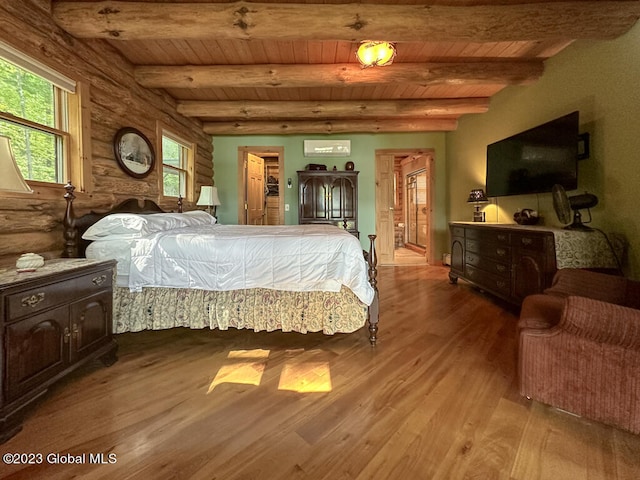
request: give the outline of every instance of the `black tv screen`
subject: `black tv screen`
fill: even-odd
[[[577,189],[577,175],[579,120],[579,112],[575,111],[567,115],[489,145],[487,145],[486,195],[490,197],[551,192],[553,185],[560,184],[567,190]]]

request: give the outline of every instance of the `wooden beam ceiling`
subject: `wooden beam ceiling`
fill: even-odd
[[[466,98],[462,99],[365,101],[345,101],[323,102],[295,101],[265,101],[261,102],[229,101],[183,101],[178,103],[178,112],[188,117],[202,117],[210,119],[236,120],[269,119],[280,118],[284,119],[295,118],[299,119],[346,118],[356,119],[361,118],[384,117],[424,119],[430,117],[445,117],[451,115],[457,116],[470,113],[485,113],[489,108],[489,98]]]
[[[75,37],[105,39],[136,57],[135,80],[144,87],[167,89],[178,101],[178,109],[183,115],[201,118],[206,132],[215,135],[254,134],[441,131],[455,130],[460,115],[487,111],[489,96],[504,86],[528,84],[542,76],[545,56],[532,47],[528,54],[525,47],[537,43],[554,47],[578,39],[612,39],[628,31],[640,17],[640,0],[592,1],[418,0],[418,5],[382,3],[339,3],[277,3],[173,0],[143,1],[64,1],[52,1],[52,15],[59,26]],[[401,60],[386,68],[363,69],[356,63],[345,63],[327,48],[327,55],[318,53],[317,43],[341,42],[348,45],[372,38],[415,45],[456,44],[455,48],[444,47],[440,54],[422,53],[425,64]],[[257,61],[250,49],[258,41],[264,49],[284,43],[298,54],[279,64]],[[231,59],[199,65],[199,58],[192,48],[208,55],[207,46],[220,49],[219,42],[231,47]],[[321,92],[338,88],[340,101],[317,101],[321,96]],[[473,56],[479,44],[500,44],[488,54]],[[229,101],[201,101],[197,98],[221,98]],[[306,47],[313,42],[317,47],[307,55]],[[456,96],[451,89],[460,86],[462,91]],[[139,51],[150,52],[150,62]],[[289,89],[280,98],[278,89]],[[404,92],[416,92],[414,100]],[[247,101],[250,97],[266,101]],[[152,45],[147,51],[145,41]]]
[[[337,120],[325,121],[317,120],[285,122],[269,121],[233,122],[204,122],[203,131],[212,135],[248,135],[261,134],[265,135],[278,134],[302,134],[361,133],[406,132],[451,131],[457,129],[457,119],[400,119],[389,120]]]
[[[248,87],[278,88],[323,87],[349,87],[391,83],[417,84],[422,86],[442,84],[462,85],[481,84],[519,85],[533,82],[541,76],[544,67],[542,61],[507,61],[497,62],[427,63],[422,64],[406,63],[396,63],[390,68],[375,68],[363,69],[357,64],[273,65],[159,66],[140,66],[135,69],[135,80],[142,85],[151,88],[215,88],[229,87],[233,88]]]
[[[471,5],[451,4],[400,5],[372,4],[308,4],[235,2],[231,3],[183,3],[112,2],[61,1],[52,3],[53,18],[62,28],[76,37],[129,40],[156,39],[272,39],[360,41],[375,38],[398,42],[423,41],[461,41],[484,42],[553,39],[610,39],[625,33],[640,16],[640,1],[622,0],[618,1],[531,1],[527,3],[492,3]]]

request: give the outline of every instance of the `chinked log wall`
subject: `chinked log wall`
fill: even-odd
[[[113,155],[112,139],[119,127],[130,126],[142,131],[156,146],[156,122],[160,121],[176,134],[196,144],[196,159],[195,184],[210,184],[213,174],[211,137],[203,131],[201,124],[177,113],[175,102],[160,91],[143,88],[135,82],[132,65],[123,58],[104,40],[77,40],[57,27],[52,19],[49,0],[3,0],[0,4],[0,39],[66,75],[89,84],[90,94],[90,176],[92,185],[90,193],[76,192],[75,210],[77,214],[105,210],[128,197],[159,199],[158,177],[160,170],[156,162],[156,172],[141,180],[127,176],[119,167]],[[13,261],[20,253],[35,252],[51,257],[60,256],[63,249],[62,220],[65,204],[63,197],[64,191],[61,187],[59,192],[12,197],[0,193],[0,265]],[[163,201],[161,206],[167,209],[176,209],[174,202]]]

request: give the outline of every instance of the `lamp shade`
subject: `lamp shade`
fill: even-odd
[[[359,47],[356,53],[357,58],[363,67],[382,66],[390,65],[395,57],[396,51],[394,44],[386,41],[363,41]]]
[[[217,206],[221,205],[218,195],[217,187],[213,186],[202,186],[201,188],[200,195],[196,204],[196,205],[201,206]]]
[[[481,203],[488,202],[488,199],[483,189],[472,189],[469,195],[467,202],[471,203],[473,202],[477,203]]]
[[[5,136],[0,136],[0,173],[0,190],[5,191],[24,193],[31,193],[33,192],[29,186],[25,181],[19,169],[11,148],[10,139]]]

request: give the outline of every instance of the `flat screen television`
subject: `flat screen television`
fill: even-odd
[[[491,197],[551,192],[553,185],[560,184],[567,190],[573,190],[577,188],[578,139],[579,135],[579,112],[576,111],[559,118],[491,144],[487,146],[486,195]]]

